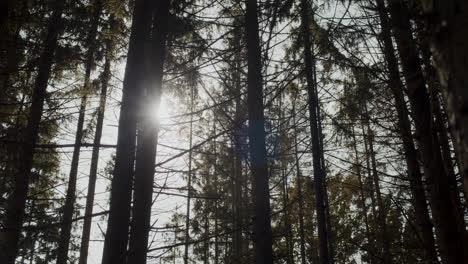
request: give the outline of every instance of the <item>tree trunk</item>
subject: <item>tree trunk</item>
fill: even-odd
[[[300,168],[300,160],[298,154],[297,128],[296,116],[296,112],[295,108],[296,98],[293,102],[293,109],[292,113],[294,132],[294,152],[296,173],[298,204],[299,209],[298,213],[299,223],[299,230],[300,248],[300,252],[301,264],[306,264],[305,234],[304,213],[304,199],[303,195],[302,174]]]
[[[44,44],[44,48],[39,59],[38,72],[33,90],[32,101],[28,117],[28,121],[23,141],[18,150],[18,160],[16,164],[13,187],[13,191],[7,202],[7,207],[3,224],[4,227],[0,234],[0,263],[9,264],[14,264],[18,251],[18,243],[24,218],[25,207],[30,179],[30,175],[33,163],[34,147],[39,137],[38,132],[46,95],[46,92],[56,49],[58,44],[57,42],[62,26],[62,14],[66,1],[54,1],[52,4],[53,12],[49,20],[46,37]]]
[[[190,230],[190,218],[191,206],[192,184],[192,167],[193,153],[192,149],[193,145],[193,114],[191,114],[190,117],[189,140],[189,153],[187,185],[187,199],[186,212],[185,227],[185,231],[184,260],[184,264],[188,264],[189,260],[189,252]],[[194,91],[196,84],[196,80],[190,80],[190,112],[193,113],[194,111]]]
[[[87,194],[85,209],[85,216],[91,216],[84,219],[81,241],[79,260],[79,264],[87,264],[88,252],[90,235],[92,220],[93,207],[94,203],[95,191],[99,158],[99,153],[100,149],[99,145],[101,141],[104,119],[105,110],[107,95],[108,84],[111,77],[110,65],[111,66],[112,55],[114,47],[111,38],[106,39],[106,59],[103,72],[101,78],[101,91],[94,139],[91,160],[90,171]],[[111,30],[115,27],[114,17],[110,18]]]
[[[383,263],[388,264],[392,263],[392,258],[390,250],[390,244],[388,230],[386,220],[386,216],[387,214],[382,196],[380,186],[380,181],[377,169],[376,159],[376,155],[373,144],[374,140],[374,132],[370,129],[369,111],[368,113],[366,102],[364,102],[365,116],[367,118],[366,122],[367,136],[363,139],[368,142],[368,147],[369,153],[366,153],[366,155],[370,155],[371,160],[372,172],[372,178],[377,201],[378,208],[377,215],[377,220],[379,224],[381,229],[380,233],[381,237],[381,244]]]
[[[96,43],[96,39],[99,22],[99,18],[102,10],[101,0],[96,0],[94,7],[95,11],[92,18],[92,25],[87,40],[88,50],[86,55],[84,84],[82,92],[83,94],[81,101],[75,139],[75,144],[72,157],[68,185],[63,213],[61,221],[62,221],[57,252],[57,264],[66,264],[68,259],[68,253],[72,226],[72,222],[74,210],[74,206],[76,199],[76,190],[77,178],[81,145],[87,100],[88,93],[90,93],[90,79],[91,71],[94,65],[94,54],[97,46]]]
[[[162,92],[163,69],[166,50],[166,42],[168,27],[170,0],[161,0],[156,5],[153,20],[153,31],[151,43],[147,64],[145,84],[144,97],[142,97],[142,107],[140,111],[138,123],[138,140],[136,158],[136,164],[134,184],[134,196],[130,238],[128,259],[127,263],[145,264],[147,259],[148,238],[150,229],[153,187],[154,183],[155,164],[159,127],[159,120],[154,120],[154,114],[149,109],[159,108]]]
[[[432,34],[431,44],[439,76],[443,89],[444,97],[454,142],[456,154],[460,169],[460,173],[464,180],[464,185],[465,193],[468,193],[468,88],[468,79],[465,77],[468,76],[468,52],[466,48],[468,45],[468,2],[464,0],[457,0],[437,1],[421,0],[429,32]]]
[[[235,103],[234,126],[235,124],[234,133],[234,178],[233,182],[234,186],[234,235],[233,239],[234,249],[234,261],[237,263],[243,263],[243,251],[242,249],[243,241],[242,232],[243,234],[242,194],[243,175],[242,166],[242,141],[241,134],[242,124],[244,120],[242,112],[242,101],[241,86],[242,88],[241,79],[241,69],[242,65],[241,48],[241,34],[240,30],[234,30],[234,38],[237,45],[235,57],[233,79],[234,83]]]
[[[247,88],[248,114],[249,126],[248,130],[251,170],[253,182],[253,193],[254,215],[253,236],[255,252],[255,263],[260,264],[273,264],[272,241],[271,216],[269,186],[268,171],[268,167],[266,155],[264,115],[262,69],[261,52],[259,34],[259,28],[257,2],[256,0],[246,0],[246,29],[247,49],[248,65]]]
[[[430,202],[439,246],[442,259],[444,263],[464,263],[464,258],[465,246],[464,237],[465,231],[464,224],[457,211],[456,205],[451,196],[451,191],[448,176],[445,171],[440,149],[440,144],[435,129],[435,125],[432,118],[432,114],[429,96],[427,92],[420,61],[417,50],[412,37],[411,26],[409,22],[409,16],[405,6],[396,1],[392,0],[390,5],[393,18],[396,41],[402,64],[404,76],[407,84],[408,92],[417,134],[422,156],[424,171],[429,189]]]
[[[102,264],[114,264],[125,263],[128,239],[131,205],[132,183],[134,172],[135,149],[136,135],[136,127],[138,111],[138,106],[144,84],[145,70],[145,65],[140,62],[144,61],[147,55],[146,48],[150,34],[152,13],[152,1],[148,0],[136,0],[135,2],[128,54],[123,86],[123,91],[119,122],[115,166],[111,186],[110,209],[104,246]]]
[[[317,216],[319,243],[319,250],[321,262],[323,264],[329,264],[333,263],[332,257],[330,253],[329,242],[329,231],[327,227],[326,212],[327,211],[324,199],[325,195],[324,180],[324,171],[323,164],[321,160],[320,145],[319,124],[317,109],[318,109],[318,100],[314,84],[316,80],[314,79],[315,61],[312,51],[312,45],[309,32],[309,9],[307,1],[301,0],[301,10],[302,38],[304,49],[305,71],[307,83],[310,125],[312,144],[313,166]]]
[[[375,242],[371,234],[369,226],[369,221],[367,213],[368,209],[366,203],[366,198],[364,194],[364,190],[362,178],[361,168],[361,164],[359,160],[359,152],[358,154],[356,135],[354,129],[354,125],[351,130],[353,141],[353,146],[355,155],[356,167],[356,174],[358,178],[360,203],[362,207],[362,212],[364,220],[365,227],[367,240],[367,249],[369,257],[369,264],[376,263],[375,259],[375,255],[374,244]]]
[[[215,199],[214,220],[214,234],[216,234],[214,244],[214,264],[219,264],[219,235],[218,237],[219,229],[218,224],[219,218],[219,212],[218,214],[219,208],[219,199]],[[213,173],[214,179],[214,186],[218,186],[218,172],[217,163],[218,157],[216,139],[213,141],[214,147],[213,153],[214,155]],[[216,135],[217,132],[216,123],[215,121],[213,124],[213,135]],[[213,119],[216,120],[216,112],[217,111],[213,110]],[[216,190],[217,197],[219,197],[219,192],[220,191]]]
[[[82,137],[83,137],[83,130],[86,106],[87,102],[87,95],[82,95],[79,114],[72,158],[67,190],[60,227],[61,228],[57,252],[57,264],[66,264],[68,259],[68,252],[71,233],[73,215],[74,211],[74,205],[76,198],[76,189],[78,169]]]
[[[411,192],[413,197],[413,205],[417,216],[416,220],[425,252],[426,263],[438,263],[433,231],[432,230],[433,226],[428,212],[426,195],[424,189],[418,156],[414,143],[411,130],[411,124],[409,118],[405,100],[404,101],[403,86],[400,77],[397,60],[391,37],[390,24],[387,14],[383,10],[385,3],[378,1],[380,21],[381,20],[383,48],[390,76],[390,87],[395,99],[395,107],[397,111],[399,132],[401,136],[409,178]]]

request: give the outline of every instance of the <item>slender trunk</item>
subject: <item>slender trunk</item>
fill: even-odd
[[[371,160],[372,172],[372,178],[378,206],[377,217],[381,230],[381,237],[382,249],[383,263],[387,264],[392,263],[392,257],[390,251],[390,244],[388,230],[386,220],[386,211],[380,187],[380,181],[377,169],[376,159],[376,155],[373,144],[374,140],[374,133],[371,129],[369,120],[366,120],[367,137],[363,140],[367,140],[369,148],[368,149]],[[364,107],[366,117],[369,118],[369,113],[367,109],[367,104]]]
[[[254,215],[253,236],[255,252],[255,263],[260,264],[273,264],[272,239],[271,220],[270,197],[269,190],[268,167],[266,155],[264,115],[262,69],[261,52],[259,34],[258,9],[256,0],[246,0],[246,29],[247,49],[248,65],[247,88],[249,130],[248,128],[251,169],[253,184],[253,193]]]
[[[153,32],[151,41],[147,51],[148,56],[144,71],[147,73],[145,77],[142,101],[142,106],[140,109],[138,124],[138,139],[136,157],[136,164],[134,182],[134,196],[129,246],[128,263],[145,264],[147,259],[148,238],[150,229],[152,197],[154,181],[155,164],[159,127],[159,120],[154,120],[154,113],[149,109],[159,108],[162,92],[163,68],[165,58],[166,42],[168,27],[168,21],[170,2],[169,0],[161,0],[156,5],[153,20]]]
[[[189,144],[189,157],[187,187],[188,192],[187,199],[186,215],[185,224],[185,234],[184,257],[184,264],[188,264],[189,258],[189,254],[190,228],[190,217],[191,205],[192,183],[192,157],[193,151],[192,153],[193,139],[193,114],[190,115]],[[190,84],[190,112],[193,113],[194,111],[194,97],[195,81]]]
[[[287,175],[285,172],[285,165],[280,159],[279,163],[281,174],[282,184],[281,188],[283,201],[283,216],[285,228],[286,244],[286,260],[287,264],[294,264],[293,245],[292,228],[290,216],[291,212],[289,202],[289,192]],[[279,130],[282,134],[284,130],[284,121],[283,98],[283,94],[279,94],[279,123],[280,121]],[[281,153],[285,152],[281,138],[282,138],[281,133],[279,143],[278,152]]]
[[[288,194],[287,177],[283,167],[282,169],[281,167],[282,186],[283,204],[283,212],[284,222],[286,234],[285,233],[286,239],[286,263],[289,264],[293,264],[294,262],[293,252],[292,237],[292,231],[291,226],[290,215],[291,211],[289,209],[289,199]]]
[[[352,130],[353,146],[355,155],[356,167],[356,173],[358,178],[359,190],[360,199],[365,226],[367,241],[367,248],[369,252],[369,264],[376,263],[375,259],[374,240],[372,237],[369,226],[369,221],[367,213],[368,209],[367,210],[366,199],[364,193],[364,189],[363,185],[361,168],[361,164],[359,160],[359,153],[358,153],[356,136],[355,134],[354,127],[353,125]]]
[[[48,83],[54,58],[55,51],[58,45],[58,37],[60,33],[62,22],[62,14],[66,1],[54,1],[52,4],[53,12],[50,18],[44,43],[44,48],[39,59],[38,72],[35,82],[30,110],[28,116],[28,120],[23,141],[18,150],[18,159],[16,166],[12,193],[8,199],[6,211],[3,224],[4,227],[0,234],[0,263],[9,264],[14,264],[18,251],[18,243],[24,218],[25,207],[30,179],[30,173],[33,165],[34,147],[39,138],[38,131],[44,105]]]
[[[144,85],[143,81],[145,77],[145,65],[140,62],[145,61],[147,50],[146,48],[151,26],[152,10],[152,1],[146,0],[136,0],[135,2],[128,54],[123,86],[123,91],[119,122],[115,166],[111,183],[110,204],[110,209],[103,253],[102,264],[117,264],[126,262],[126,253],[128,241],[131,205],[132,183],[134,172],[136,129],[138,110],[138,104],[141,97],[142,89]]]
[[[398,2],[392,0],[390,7],[395,25],[395,37],[403,68],[404,75],[407,85],[410,102],[414,119],[424,167],[424,171],[429,189],[430,201],[438,242],[442,259],[444,263],[463,263],[464,259],[465,244],[464,240],[465,230],[464,224],[457,211],[456,205],[451,196],[451,190],[448,176],[445,170],[441,154],[440,143],[435,130],[435,125],[432,118],[432,114],[429,96],[426,87],[417,50],[412,37],[411,26],[409,22],[409,18],[408,11],[405,6]]]
[[[219,231],[218,222],[219,214],[218,216],[219,204],[219,199],[215,199],[214,224],[214,234],[216,234],[214,243],[214,264],[219,264],[219,235],[218,237]],[[216,139],[213,140],[214,148],[213,152],[214,156],[213,172],[214,178],[214,186],[218,186],[218,176],[217,171],[218,173],[217,164],[217,148]],[[216,123],[216,113],[214,109],[213,112],[213,120],[215,120],[214,124],[213,125],[213,133],[215,136],[217,132]],[[220,191],[216,190],[217,197],[220,197],[219,192]]]
[[[303,40],[304,51],[305,69],[307,85],[310,125],[312,144],[314,179],[316,202],[320,258],[322,264],[329,264],[333,263],[332,257],[330,253],[329,242],[330,235],[327,226],[326,207],[324,199],[325,195],[324,180],[324,170],[320,151],[321,149],[320,145],[319,124],[317,109],[318,107],[318,99],[314,85],[316,81],[314,78],[315,62],[312,51],[313,45],[309,37],[310,36],[309,29],[309,7],[307,1],[301,0],[302,42]]]
[[[464,180],[464,185],[465,193],[468,193],[468,89],[465,88],[468,86],[468,69],[466,66],[468,59],[468,52],[466,49],[468,42],[468,2],[464,0],[432,1],[425,0],[421,0],[428,28],[432,35],[431,42],[434,53],[434,57],[443,89],[444,97],[455,146],[456,155],[460,169],[460,173]],[[467,252],[467,250],[462,250],[462,252]]]
[[[203,209],[204,211],[203,222],[204,220],[204,224],[203,230],[204,228],[203,241],[204,239],[203,246],[203,263],[205,264],[209,264],[209,256],[211,239],[210,238],[210,227],[209,225],[210,221],[209,216],[212,204],[213,203],[209,200],[205,200]],[[211,188],[212,184],[211,180],[211,176],[208,171],[208,175],[206,175],[206,186],[208,186],[208,188]],[[211,192],[207,192],[210,194],[211,196]]]
[[[242,182],[243,184],[242,175],[242,145],[241,133],[243,118],[242,119],[241,82],[241,62],[242,58],[240,53],[241,49],[241,39],[240,30],[235,30],[234,34],[238,45],[235,57],[235,67],[233,77],[235,89],[235,94],[236,98],[235,103],[235,113],[234,120],[235,124],[234,137],[234,182],[234,238],[234,260],[238,263],[242,263],[243,252],[242,248],[243,242],[242,231],[243,233],[242,208]]]
[[[293,105],[293,109],[292,113],[294,132],[294,151],[295,163],[297,178],[296,176],[297,186],[297,191],[299,211],[298,212],[299,224],[299,228],[300,250],[301,264],[306,264],[306,262],[305,235],[304,212],[304,202],[302,180],[302,174],[300,168],[300,160],[298,154],[297,128],[296,115],[295,104],[296,100],[294,100]]]
[[[61,231],[59,236],[59,240],[57,252],[57,264],[63,264],[67,263],[72,224],[74,209],[74,205],[76,198],[76,188],[80,151],[80,147],[83,135],[83,131],[85,112],[87,101],[87,95],[84,95],[81,99],[81,103],[80,107],[76,133],[70,171],[67,190],[60,227]]]
[[[99,21],[102,9],[102,5],[100,0],[96,0],[94,7],[95,11],[92,18],[92,25],[87,40],[88,50],[86,55],[84,84],[82,92],[83,94],[81,101],[75,139],[75,144],[72,157],[68,185],[63,213],[61,221],[62,220],[57,253],[57,264],[66,264],[68,259],[68,254],[72,225],[72,221],[74,210],[74,206],[76,199],[76,190],[77,178],[83,131],[86,107],[87,103],[87,97],[90,90],[90,79],[91,71],[94,65],[94,54],[97,46],[96,43],[96,39]]]
[[[422,180],[422,175],[418,159],[418,155],[414,143],[411,130],[411,124],[408,115],[408,110],[404,99],[403,86],[400,77],[397,60],[391,37],[389,18],[383,10],[384,6],[384,2],[378,2],[379,6],[379,13],[382,29],[382,35],[384,54],[387,62],[387,66],[390,74],[390,85],[395,101],[395,105],[397,112],[399,128],[399,132],[402,140],[408,172],[411,192],[413,197],[413,204],[417,217],[416,219],[425,252],[425,258],[427,263],[438,263],[433,231],[432,230],[433,226],[429,214],[427,206],[427,200]]]
[[[89,178],[85,209],[85,216],[91,216],[93,213],[94,200],[99,158],[100,147],[99,147],[101,140],[103,127],[108,85],[111,76],[110,67],[112,56],[110,55],[113,51],[113,45],[112,40],[108,39],[106,45],[106,59],[103,72],[101,78],[101,88],[95,132],[93,143]],[[81,241],[79,260],[79,264],[87,264],[90,234],[91,231],[92,217],[86,217],[84,220]]]
[[[327,227],[327,231],[329,235],[328,243],[328,247],[330,256],[330,264],[334,264],[334,255],[335,257],[334,248],[334,233],[332,232],[331,219],[329,203],[328,190],[327,192],[326,170],[324,152],[324,147],[321,117],[320,106],[317,102],[316,108],[317,114],[317,120],[321,120],[318,123],[318,131],[320,142],[321,163],[322,165],[324,176],[324,181],[323,185],[324,191],[324,200],[326,220]],[[317,76],[316,65],[314,65],[314,69],[313,73],[315,82],[314,83],[314,91],[316,95],[316,98],[318,98],[317,80]]]

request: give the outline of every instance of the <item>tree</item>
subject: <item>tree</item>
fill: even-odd
[[[333,257],[331,254],[329,246],[330,232],[330,227],[327,226],[326,213],[327,209],[325,203],[325,199],[326,191],[324,182],[325,180],[325,172],[323,166],[321,152],[321,142],[319,132],[320,121],[318,118],[318,110],[319,108],[316,90],[316,79],[314,78],[315,68],[315,61],[313,57],[312,44],[310,40],[309,33],[310,24],[309,23],[309,10],[307,2],[303,0],[301,2],[301,12],[302,36],[304,48],[305,73],[307,81],[307,86],[310,121],[310,128],[312,145],[314,176],[314,183],[316,199],[316,205],[318,226],[318,230],[320,245],[320,253],[321,263],[325,264],[329,263],[329,264],[333,263]]]
[[[43,50],[39,60],[37,76],[35,82],[33,96],[28,118],[27,126],[24,133],[24,137],[19,149],[18,159],[15,165],[14,189],[9,198],[4,225],[5,226],[0,235],[0,245],[1,251],[0,259],[2,263],[13,264],[15,260],[18,250],[18,242],[20,235],[24,217],[28,188],[30,181],[31,170],[33,163],[34,148],[38,138],[38,129],[44,105],[47,87],[51,72],[51,68],[54,60],[54,54],[58,44],[58,38],[61,32],[61,20],[62,14],[66,1],[55,1],[51,4],[53,11],[48,26]]]
[[[431,32],[431,46],[434,50],[434,58],[439,76],[443,89],[445,104],[447,109],[452,132],[454,136],[453,139],[461,174],[464,180],[465,195],[468,192],[468,134],[466,107],[468,100],[468,95],[466,89],[466,63],[468,54],[464,48],[468,40],[463,32],[466,32],[468,23],[466,15],[468,11],[468,5],[465,1],[455,0],[437,3],[425,0],[421,0],[423,11],[427,18],[425,20],[429,32]]]
[[[144,47],[150,35],[153,4],[147,0],[137,0],[134,5],[130,39],[127,58],[120,114],[115,164],[111,187],[111,192],[110,209],[107,227],[102,263],[106,264],[125,263],[128,240],[128,235],[130,219],[132,186],[134,174],[134,167],[137,121],[139,110],[139,99],[142,96],[144,81],[145,66],[139,62],[144,61],[147,51]]]
[[[248,64],[247,91],[249,129],[248,130],[250,157],[250,165],[253,187],[253,199],[255,215],[253,231],[254,233],[255,259],[255,263],[262,264],[269,264],[273,263],[272,245],[272,238],[270,218],[271,213],[270,209],[267,158],[266,158],[263,96],[262,88],[263,84],[262,77],[262,65],[261,58],[260,41],[258,33],[258,12],[256,0],[246,0],[246,18],[245,20]]]

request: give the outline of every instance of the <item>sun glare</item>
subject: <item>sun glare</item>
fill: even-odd
[[[156,104],[153,104],[151,109],[151,113],[156,120],[162,121],[170,117],[171,113],[170,106],[170,100],[163,96],[161,99],[160,105],[159,106],[159,110]]]

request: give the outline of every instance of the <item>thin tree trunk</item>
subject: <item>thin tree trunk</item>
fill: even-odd
[[[87,95],[82,95],[79,114],[72,158],[67,190],[60,227],[61,231],[59,236],[59,240],[57,252],[57,264],[63,264],[67,263],[72,224],[74,209],[74,205],[76,198],[76,189],[78,169],[82,137],[83,137],[83,130],[85,113],[87,101]]]
[[[391,37],[389,18],[383,10],[384,6],[384,2],[378,2],[382,31],[382,35],[384,54],[387,62],[387,66],[390,74],[390,87],[395,99],[395,106],[397,111],[399,130],[401,136],[409,178],[411,192],[413,197],[413,204],[417,217],[416,219],[425,252],[425,258],[427,263],[438,263],[437,254],[435,246],[434,235],[432,230],[433,226],[429,214],[427,206],[427,200],[422,180],[422,175],[418,159],[418,155],[414,143],[411,130],[411,125],[408,112],[404,98],[403,87],[400,77],[397,60]]]
[[[304,212],[304,202],[302,180],[302,174],[300,168],[300,160],[298,156],[298,150],[297,131],[296,112],[295,107],[296,100],[293,101],[293,109],[292,113],[294,132],[294,151],[295,163],[297,178],[296,176],[297,183],[298,203],[299,209],[298,213],[299,223],[299,228],[300,250],[301,264],[306,264],[306,262],[305,235]]]
[[[256,0],[246,0],[246,29],[247,49],[248,65],[247,88],[248,109],[249,129],[248,128],[251,169],[253,184],[254,223],[253,228],[253,236],[255,252],[254,260],[256,264],[273,264],[271,219],[270,198],[269,190],[268,167],[266,155],[264,117],[262,69],[261,52],[259,34],[258,9]]]
[[[357,166],[356,167],[356,173],[358,178],[359,188],[360,200],[362,208],[364,220],[367,239],[368,245],[368,251],[371,251],[369,255],[369,262],[370,264],[375,263],[375,260],[374,239],[372,238],[369,226],[369,221],[367,213],[368,209],[367,210],[366,199],[364,193],[364,192],[361,169],[361,164],[359,160],[359,152],[358,154],[356,135],[355,136],[354,126],[353,126],[351,131],[353,140],[353,146],[355,154],[355,158]]]
[[[214,244],[215,242],[214,249],[214,264],[219,264],[219,238],[218,233],[219,235],[218,225],[219,225],[218,221],[219,215],[218,216],[219,206],[219,199],[215,199],[214,221],[214,234],[216,234]],[[214,186],[218,186],[218,180],[217,157],[218,153],[217,152],[217,148],[216,139],[214,139],[214,151],[213,149],[214,157],[213,171],[214,179]],[[213,124],[213,134],[216,135],[217,131],[216,124],[216,113],[214,109],[213,111],[213,120],[215,120]],[[219,192],[220,191],[216,190],[216,193],[219,198]]]
[[[134,173],[134,169],[136,134],[136,129],[138,110],[138,104],[141,96],[145,71],[145,65],[140,62],[145,61],[147,48],[145,48],[150,34],[152,13],[152,1],[148,0],[136,0],[135,2],[129,47],[123,87],[123,91],[119,122],[115,166],[111,186],[110,209],[107,228],[104,245],[102,264],[118,264],[126,262],[126,252],[128,243],[128,239],[131,205],[132,183]]]
[[[320,259],[322,264],[329,264],[333,263],[332,257],[330,253],[329,242],[330,235],[327,227],[326,212],[327,211],[324,199],[325,194],[324,181],[324,171],[323,164],[321,160],[320,145],[319,124],[317,109],[318,105],[318,99],[315,91],[314,84],[316,80],[314,79],[315,61],[312,52],[312,44],[310,39],[309,28],[310,27],[309,20],[309,7],[307,1],[301,0],[301,11],[302,33],[302,38],[304,49],[305,71],[306,75],[308,96],[310,125],[312,144],[313,163],[315,190],[318,230]]]
[[[427,92],[419,58],[418,53],[413,40],[407,12],[406,8],[398,2],[392,0],[390,7],[393,18],[397,47],[400,54],[404,76],[406,80],[410,102],[414,119],[424,167],[424,171],[429,189],[430,202],[442,259],[444,263],[464,263],[465,242],[464,241],[465,229],[464,224],[457,212],[456,204],[451,197],[451,191],[448,176],[445,170],[441,154],[440,143],[435,130],[435,125],[432,118],[432,114],[429,96]]]
[[[101,88],[95,132],[91,160],[90,171],[85,209],[85,216],[92,215],[93,211],[96,183],[100,149],[99,147],[101,140],[103,127],[108,85],[111,75],[110,69],[113,49],[113,44],[111,39],[106,39],[106,59],[103,72],[101,78]],[[87,264],[90,234],[91,231],[92,217],[86,217],[84,220],[81,241],[79,260],[79,264]],[[115,23],[111,16],[111,29]]]
[[[386,211],[380,187],[380,181],[377,169],[376,158],[375,159],[376,154],[374,150],[373,144],[374,140],[374,133],[371,129],[369,120],[366,120],[367,137],[363,140],[367,140],[369,148],[369,154],[371,159],[372,173],[372,178],[378,206],[377,217],[381,230],[381,235],[382,251],[383,263],[389,264],[392,263],[392,257],[390,251],[390,244],[388,230],[386,220]],[[366,103],[364,107],[366,118],[369,118],[369,114]]]
[[[192,152],[193,140],[193,114],[190,115],[189,144],[189,157],[187,187],[188,192],[187,199],[186,213],[185,226],[185,234],[184,257],[184,264],[188,264],[189,258],[189,254],[190,228],[190,218],[191,206],[192,184],[192,158],[193,150]],[[194,111],[194,91],[196,83],[193,79],[190,85],[190,112],[193,113]]]
[[[235,124],[234,137],[234,182],[233,180],[234,188],[234,237],[233,235],[234,243],[234,260],[242,264],[243,251],[242,248],[243,242],[242,231],[243,233],[242,194],[242,185],[243,181],[242,166],[242,145],[241,133],[243,118],[242,119],[241,80],[241,45],[241,39],[240,30],[235,30],[234,37],[238,45],[235,57],[235,66],[233,75],[235,94],[236,98],[235,101],[235,113],[234,120]]]
[[[32,98],[32,102],[28,116],[28,121],[23,141],[18,150],[18,160],[16,164],[13,187],[13,191],[7,202],[7,207],[3,224],[4,227],[0,234],[0,263],[7,264],[14,264],[18,251],[18,243],[24,218],[25,207],[30,179],[30,173],[33,165],[34,147],[39,137],[38,132],[46,95],[46,92],[56,49],[58,44],[57,41],[60,33],[62,22],[62,14],[66,1],[54,1],[52,4],[53,12],[49,20],[46,37],[44,44],[44,48],[39,59],[38,72],[35,82]]]
[[[159,120],[154,120],[154,113],[149,109],[159,108],[162,92],[163,69],[166,50],[166,43],[168,27],[170,0],[162,0],[157,3],[155,8],[153,20],[153,31],[151,45],[147,48],[152,49],[147,51],[148,57],[146,64],[144,85],[146,89],[143,90],[142,105],[140,109],[138,124],[138,137],[135,174],[134,183],[134,196],[130,237],[129,246],[128,263],[141,264],[145,264],[147,260],[148,237],[150,229],[151,217],[151,210],[155,168],[155,162],[158,138],[159,126]]]
[[[283,209],[282,207],[283,212],[284,222],[286,234],[286,263],[289,264],[294,264],[293,250],[292,237],[292,233],[290,217],[291,210],[289,210],[289,201],[288,192],[287,177],[285,171],[284,173],[284,168],[281,168],[282,187],[283,203]]]
[[[96,43],[96,39],[99,22],[99,18],[102,10],[102,5],[100,0],[96,0],[94,3],[94,13],[92,19],[92,25],[87,40],[88,50],[86,55],[84,84],[82,92],[83,94],[81,101],[75,139],[75,144],[72,157],[68,185],[63,213],[61,221],[62,221],[57,252],[57,264],[66,264],[68,259],[68,253],[72,226],[72,222],[74,210],[74,206],[76,199],[76,190],[77,178],[83,131],[86,107],[87,103],[87,97],[90,90],[90,79],[91,71],[94,65],[94,54],[97,46]]]
[[[291,212],[289,202],[289,192],[287,175],[285,172],[284,164],[280,159],[279,163],[281,174],[282,184],[281,188],[283,201],[283,215],[286,235],[286,260],[287,264],[294,264],[293,247],[293,238],[291,221],[290,216]],[[279,130],[282,134],[284,130],[284,121],[283,98],[283,94],[279,94],[279,123],[280,121]],[[281,139],[282,135],[280,135],[279,145],[278,150],[279,153],[283,153],[285,150]]]

